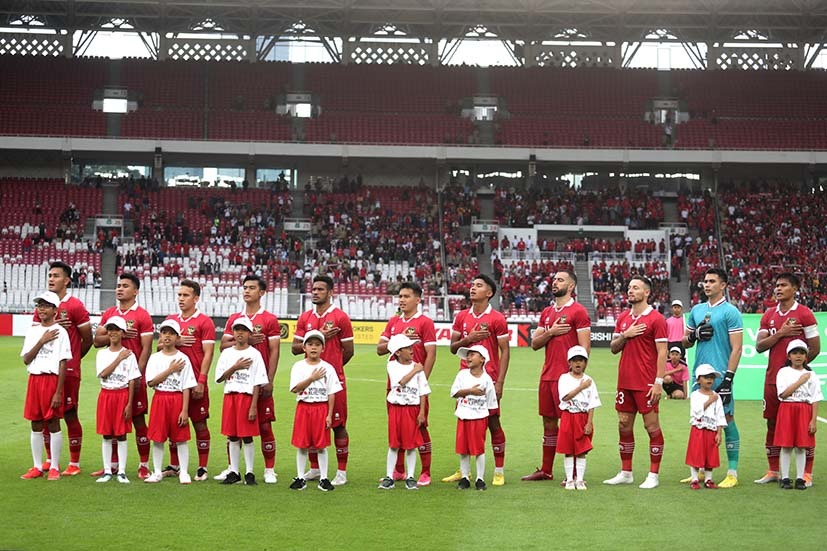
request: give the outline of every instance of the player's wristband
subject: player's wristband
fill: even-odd
[[[654,381],[655,386],[656,385],[661,385],[662,387],[663,382],[663,378],[661,377],[656,377]]]
[[[207,376],[204,374],[199,374],[198,378],[197,379],[198,384],[207,384]]]

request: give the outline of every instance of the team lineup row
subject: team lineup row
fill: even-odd
[[[97,412],[97,432],[103,436],[103,469],[97,472],[99,483],[115,478],[126,484],[126,435],[134,427],[140,460],[139,477],[151,483],[176,474],[182,483],[189,483],[187,442],[193,426],[199,458],[195,480],[208,480],[207,465],[210,448],[208,375],[213,361],[215,324],[196,308],[201,290],[197,282],[182,280],[178,292],[179,310],[161,324],[157,353],[151,354],[153,334],[152,318],[136,303],[140,281],[130,273],[120,275],[116,291],[117,305],[104,312],[94,336],[85,306],[68,292],[71,268],[57,261],[49,267],[48,291],[37,297],[34,321],[21,353],[30,375],[24,417],[31,422],[32,467],[22,478],[49,478],[78,474],[82,430],[76,414],[81,359],[93,345],[99,348],[96,372],[101,381]],[[741,352],[743,331],[740,312],[726,301],[727,273],[711,268],[702,283],[707,300],[690,311],[680,343],[669,343],[665,318],[648,304],[652,284],[641,276],[628,282],[627,298],[631,307],[618,318],[610,349],[620,356],[615,407],[618,413],[621,471],[606,484],[632,484],[633,425],[639,412],[649,437],[650,469],[640,488],[656,488],[664,441],[658,418],[658,403],[662,395],[668,346],[697,347],[693,382],[698,389],[689,397],[693,426],[687,458],[691,487],[700,488],[699,470],[706,470],[705,487],[732,487],[738,484],[739,435],[734,417],[732,386]],[[298,395],[292,442],[297,448],[297,475],[290,488],[304,489],[307,480],[319,479],[319,488],[326,491],[347,483],[348,451],[346,365],[353,356],[353,332],[348,315],[332,305],[334,281],[326,276],[315,276],[311,292],[313,307],[300,316],[290,350],[302,358],[292,367],[290,390]],[[539,390],[539,408],[544,430],[542,467],[523,480],[551,480],[555,453],[564,454],[567,489],[584,489],[585,455],[591,447],[591,416],[599,401],[593,380],[584,374],[589,355],[591,322],[585,309],[575,301],[576,274],[561,270],[552,279],[553,303],[543,311],[531,341],[532,349],[545,351]],[[757,339],[758,352],[770,350],[765,389],[768,471],[757,483],[778,481],[790,488],[790,459],[795,453],[798,488],[811,485],[816,411],[821,389],[806,365],[821,349],[813,312],[794,300],[800,282],[787,272],[776,277],[776,306],[765,313]],[[215,380],[225,384],[221,431],[228,439],[229,467],[215,477],[225,483],[255,483],[253,437],[260,436],[265,465],[264,482],[275,483],[272,381],[279,362],[279,324],[275,316],[260,307],[267,285],[257,276],[247,276],[241,285],[245,309],[229,317],[221,340]],[[461,357],[461,367],[450,393],[456,399],[458,471],[442,480],[470,488],[470,455],[476,456],[476,488],[484,489],[486,427],[490,431],[495,462],[493,485],[504,485],[505,437],[498,408],[509,364],[508,330],[504,316],[489,305],[498,287],[489,276],[477,275],[469,288],[471,307],[455,316],[450,350]],[[421,288],[411,281],[401,286],[398,297],[399,312],[389,320],[377,346],[377,354],[388,355],[388,396],[389,446],[387,472],[379,487],[389,489],[400,479],[411,489],[430,484],[431,441],[427,426],[429,378],[437,354],[434,322],[419,312]],[[718,486],[711,477],[722,439],[726,444],[728,474]],[[69,466],[61,473],[58,463],[62,446],[61,417],[66,421],[70,452]],[[332,480],[326,478],[331,428],[338,469]],[[779,374],[786,365],[798,373],[796,380],[782,383]],[[147,386],[155,389],[148,426]],[[169,465],[163,467],[165,441],[171,441]],[[417,449],[423,467],[417,481],[414,476]],[[239,464],[242,451],[247,469],[243,478]],[[798,404],[792,421],[789,403]],[[148,470],[151,449],[155,471]]]

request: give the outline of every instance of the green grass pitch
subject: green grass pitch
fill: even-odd
[[[523,483],[518,477],[533,471],[541,459],[541,422],[536,412],[536,390],[542,353],[514,348],[503,403],[503,426],[507,436],[506,486],[482,492],[461,492],[438,479],[455,471],[453,402],[447,393],[459,362],[441,347],[432,379],[433,392],[430,420],[433,442],[433,485],[413,493],[400,488],[386,493],[375,488],[383,473],[386,453],[385,360],[377,357],[373,346],[359,346],[348,368],[350,445],[349,484],[327,495],[310,486],[302,493],[287,490],[295,471],[295,451],[289,444],[295,397],[286,389],[293,357],[285,343],[276,382],[277,485],[223,487],[213,480],[182,487],[173,478],[152,486],[141,483],[135,474],[138,463],[134,440],[130,437],[128,467],[132,485],[96,484],[87,474],[100,466],[100,437],[94,433],[94,407],[99,387],[94,376],[94,350],[84,359],[80,416],[84,426],[82,475],[50,483],[43,479],[24,481],[18,478],[30,465],[29,423],[21,419],[27,376],[19,355],[22,338],[0,337],[0,514],[0,549],[103,549],[129,544],[154,549],[283,549],[332,548],[357,549],[554,549],[558,548],[603,549],[693,549],[716,544],[728,549],[766,549],[781,545],[798,549],[823,549],[827,547],[820,519],[827,510],[827,457],[817,453],[814,487],[806,491],[780,491],[776,485],[758,486],[751,482],[765,471],[763,422],[760,402],[737,402],[736,414],[741,434],[740,486],[730,490],[692,491],[676,482],[688,473],[683,461],[688,433],[688,402],[671,400],[661,405],[661,418],[666,441],[659,488],[647,492],[634,486],[609,487],[600,483],[618,471],[616,416],[613,406],[617,359],[606,349],[595,349],[589,370],[598,385],[604,405],[595,412],[595,448],[588,456],[586,492],[567,492],[557,484],[562,475],[562,457],[556,457],[554,483]],[[212,384],[212,449],[209,468],[211,476],[225,468],[226,452],[220,430],[221,387]],[[647,438],[638,419],[635,482],[641,482],[648,468]],[[487,478],[490,484],[494,464],[488,445]],[[822,451],[827,427],[821,423],[818,439]],[[263,462],[257,451],[256,470],[260,480]],[[191,443],[191,465],[195,465],[195,448]],[[68,445],[64,443],[63,462],[68,458]],[[331,454],[331,476],[336,458]]]

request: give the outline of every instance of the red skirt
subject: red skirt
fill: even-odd
[[[806,448],[815,446],[815,435],[809,433],[809,424],[812,418],[813,410],[812,404],[801,402],[781,402],[779,406],[773,445],[784,448]]]
[[[329,447],[331,442],[330,431],[326,426],[326,419],[328,411],[328,401],[315,403],[298,401],[293,427],[291,442],[296,448],[303,449],[311,448],[322,449]]]
[[[251,422],[248,416],[250,408],[252,404],[252,395],[244,393],[229,393],[224,395],[222,413],[221,430],[221,434],[231,437],[248,437],[259,436],[259,422],[257,417]]]
[[[129,400],[129,388],[124,388],[115,390],[101,389],[98,397],[96,417],[96,430],[97,434],[105,436],[120,436],[132,432],[132,411],[125,420],[124,417],[124,412]]]
[[[690,432],[685,461],[688,466],[697,468],[712,469],[719,467],[720,463],[719,447],[715,443],[716,431],[705,429],[701,429],[692,425]]]
[[[420,405],[398,405],[389,403],[388,414],[388,442],[390,448],[407,450],[416,449],[424,443],[422,435],[417,423],[417,419],[420,409]]]
[[[152,442],[164,442],[168,439],[172,442],[186,442],[191,439],[190,424],[185,422],[184,426],[178,426],[178,419],[183,407],[183,394],[179,392],[156,391],[153,396],[150,411],[147,436]]]
[[[586,435],[583,430],[588,421],[588,413],[572,413],[564,409],[561,413],[560,423],[557,440],[556,452],[567,455],[573,455],[577,456],[585,454],[593,449],[592,442],[592,435]]]
[[[488,418],[467,420],[458,419],[457,423],[455,447],[457,454],[464,455],[474,455],[472,456],[484,455],[485,451],[485,442],[488,425]]]

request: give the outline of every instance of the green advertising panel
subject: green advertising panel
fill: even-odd
[[[760,324],[761,314],[743,314],[744,330],[743,351],[733,387],[733,396],[739,400],[763,400],[763,387],[769,352],[758,353],[755,346]],[[827,389],[825,385],[827,381],[827,336],[827,312],[815,314],[819,329],[822,345],[821,353],[810,365],[819,377],[822,386],[822,390],[827,396]],[[694,365],[695,347],[687,350],[687,361],[690,367],[690,374]]]

